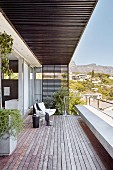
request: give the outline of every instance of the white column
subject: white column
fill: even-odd
[[[34,96],[35,92],[35,78],[36,80],[35,73],[35,68],[33,68],[33,105],[35,102],[35,94]]]
[[[29,66],[28,80],[28,87],[29,91],[28,89],[29,95],[28,99],[29,97],[29,106],[30,108],[33,104],[34,103],[33,100],[34,96],[33,98],[33,68]]]
[[[28,86],[29,82],[29,78],[28,75],[29,77],[28,71],[29,73],[28,65],[25,61],[24,64],[24,112],[25,114],[28,109],[29,105],[29,84]]]
[[[28,95],[29,105],[30,107],[30,65],[28,65]]]
[[[18,79],[18,108],[21,112],[23,115],[24,111],[24,105],[23,96],[24,98],[23,93],[23,59],[21,58],[19,58],[18,67],[19,78]]]

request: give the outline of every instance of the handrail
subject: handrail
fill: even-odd
[[[100,99],[95,99],[97,102],[97,107],[96,107],[92,105],[91,105],[90,98],[89,100],[89,105],[93,106],[91,107],[98,109],[99,110],[101,110],[101,112],[113,119],[113,116],[111,116],[103,111],[103,110],[108,108],[112,107],[113,105],[113,103],[111,102]],[[112,105],[104,108],[103,109],[102,111],[101,109],[99,109],[99,108],[99,102],[104,102]]]
[[[113,106],[109,106],[104,108],[105,109],[112,107],[113,107]]]
[[[92,107],[96,109],[97,109],[106,115],[112,118],[113,120],[113,116],[111,116],[103,111],[93,106]]]
[[[111,104],[113,104],[112,102],[107,101],[100,99],[100,101],[105,102]],[[96,98],[96,100],[97,100],[97,99]]]

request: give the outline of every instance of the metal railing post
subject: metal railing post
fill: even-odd
[[[86,106],[87,104],[87,95],[86,97]]]
[[[90,104],[90,96],[89,98],[89,106]]]
[[[66,107],[66,97],[68,96],[64,96],[64,116],[67,116]]]
[[[97,107],[99,110],[99,99],[97,99]]]

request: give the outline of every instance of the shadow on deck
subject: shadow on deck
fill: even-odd
[[[60,116],[54,116],[51,118],[53,121],[53,126],[48,127],[43,124],[39,125],[41,127],[36,129],[32,128],[32,123],[31,116],[27,116],[25,123],[25,127],[21,134],[19,135],[17,148],[12,155],[0,157],[0,170],[57,170],[113,170],[113,160],[108,154],[89,129],[79,116],[66,116],[68,117]]]

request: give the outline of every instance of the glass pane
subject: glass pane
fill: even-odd
[[[42,79],[42,73],[36,73],[36,79]]]
[[[10,79],[18,79],[18,73],[12,73],[10,77]]]

